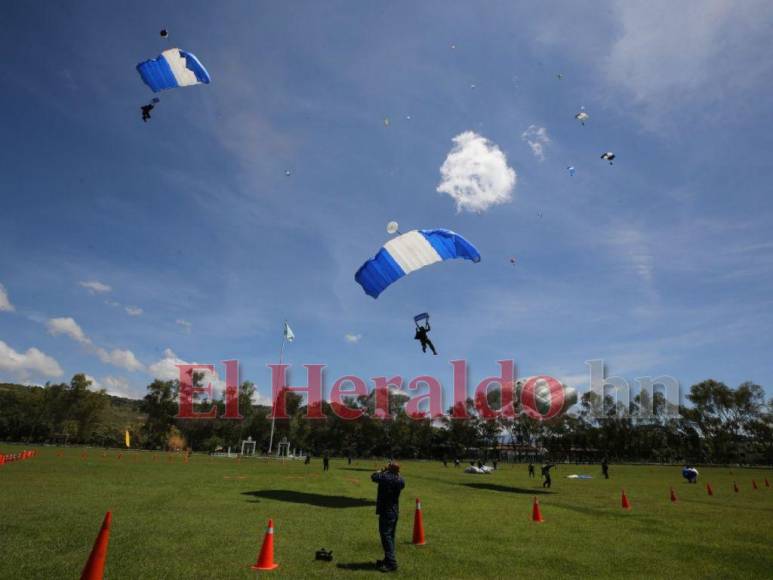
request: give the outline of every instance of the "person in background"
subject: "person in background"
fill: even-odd
[[[535,472],[535,467],[533,461],[530,460],[529,464],[528,465],[528,472],[529,478],[534,478],[536,477]]]
[[[329,453],[326,451],[323,456],[323,471],[328,471],[329,469],[329,463],[330,459],[329,457]]]
[[[544,477],[544,481],[542,485],[543,488],[551,488],[552,482],[551,478],[550,471],[555,465],[550,463],[546,463],[541,469],[542,476]]]
[[[378,485],[376,505],[376,512],[379,517],[379,532],[384,553],[384,559],[376,562],[377,568],[383,572],[392,572],[398,569],[395,551],[395,541],[396,529],[399,516],[399,497],[402,490],[405,486],[405,482],[400,473],[400,467],[398,463],[392,462],[379,471],[371,475],[371,480]]]
[[[602,473],[605,478],[605,479],[609,479],[609,468],[608,461],[606,457],[604,457],[601,464]]]

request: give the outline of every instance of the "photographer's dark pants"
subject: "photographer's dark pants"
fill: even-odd
[[[393,566],[397,565],[395,550],[395,537],[398,518],[398,512],[393,510],[388,510],[379,515],[379,531],[384,552],[384,561],[386,565]]]

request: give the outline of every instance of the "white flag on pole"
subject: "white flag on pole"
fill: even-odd
[[[295,336],[293,332],[286,321],[285,320],[284,327],[284,338],[288,341],[286,342],[291,342],[294,340]]]

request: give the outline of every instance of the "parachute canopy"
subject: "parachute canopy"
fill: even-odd
[[[417,326],[421,323],[425,322],[429,320],[429,314],[425,312],[414,316],[414,320]]]
[[[208,84],[212,81],[208,72],[194,54],[176,48],[164,50],[158,58],[147,60],[138,64],[137,69],[143,81],[155,92],[174,88],[199,84]]]
[[[440,229],[413,230],[391,239],[381,248],[375,256],[364,263],[355,274],[355,279],[369,296],[376,298],[390,285],[409,273],[435,263],[447,260],[462,258],[478,263],[481,258],[477,249],[463,237],[449,230]]]
[[[576,170],[574,166],[568,166],[567,169],[568,171],[570,176],[575,176],[576,172]]]
[[[600,156],[602,160],[603,159],[608,160],[612,165],[612,162],[615,158],[616,157],[614,153],[610,151],[607,151]]]
[[[584,111],[579,111],[575,116],[575,118],[581,122],[584,126],[585,121],[587,121],[590,117],[588,113]]]
[[[699,474],[698,470],[692,467],[685,467],[682,471],[682,476],[689,481],[690,480],[698,479],[697,478]]]

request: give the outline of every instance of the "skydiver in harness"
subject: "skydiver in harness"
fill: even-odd
[[[142,116],[142,120],[145,122],[151,118],[150,111],[154,110],[154,105],[159,102],[159,98],[153,98],[151,103],[141,107]]]
[[[416,331],[414,339],[420,341],[422,347],[422,351],[426,353],[428,345],[434,355],[437,355],[436,349],[427,334],[431,329],[429,322],[429,316],[427,313],[423,313],[414,317],[416,325]],[[424,321],[424,324],[420,324],[420,321]]]
[[[149,104],[141,107],[142,115],[142,120],[145,122],[151,118],[150,111],[154,109],[154,105],[153,104]]]

